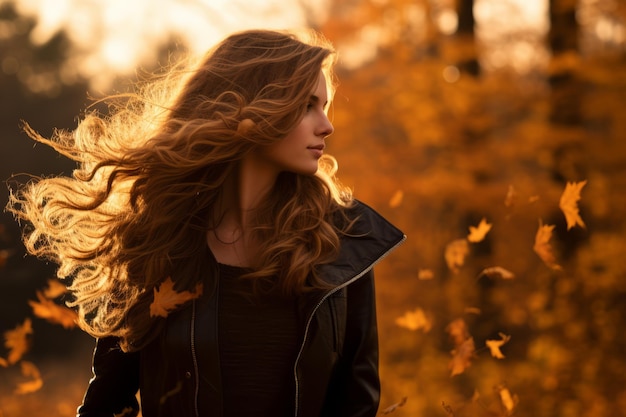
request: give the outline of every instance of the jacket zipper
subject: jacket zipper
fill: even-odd
[[[295,409],[294,416],[297,417],[299,412],[299,406],[298,402],[299,394],[299,381],[297,372],[298,364],[308,337],[309,330],[312,319],[319,307],[332,295],[336,292],[346,287],[360,278],[373,268],[378,263],[403,242],[407,238],[404,235],[402,239],[391,247],[361,272],[350,279],[341,285],[334,288],[325,294],[325,295],[315,306],[310,313],[306,322],[303,339],[294,364],[295,396]]]
[[[195,416],[199,417],[198,401],[199,389],[199,371],[196,353],[195,342],[195,330],[196,308],[196,301],[195,298],[192,302],[192,314],[191,318],[190,341],[191,352],[193,365],[194,377],[195,388],[194,389],[194,406]]]

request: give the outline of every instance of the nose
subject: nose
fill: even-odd
[[[327,137],[331,135],[334,131],[334,128],[332,124],[328,118],[326,114],[324,114],[321,121],[319,128],[319,135],[323,137]]]

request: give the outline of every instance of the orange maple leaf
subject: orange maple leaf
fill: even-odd
[[[567,182],[566,187],[560,198],[559,206],[565,216],[567,223],[567,230],[569,230],[577,225],[583,228],[586,227],[579,214],[579,209],[577,203],[580,199],[580,192],[587,182],[586,180],[579,182]]]
[[[20,363],[21,367],[21,372],[23,376],[30,378],[30,380],[18,384],[17,388],[15,390],[15,394],[26,394],[38,391],[43,385],[43,381],[39,369],[31,362],[23,361]]]
[[[467,239],[457,239],[447,245],[445,251],[445,258],[449,269],[454,273],[458,273],[461,266],[463,266],[465,259],[469,252],[469,247]]]
[[[462,319],[458,318],[449,323],[445,330],[450,336],[455,346],[459,346],[461,344],[470,337],[470,336],[466,322]]]
[[[507,415],[512,415],[514,409],[517,405],[519,401],[518,395],[512,395],[510,391],[506,386],[500,384],[493,388],[498,392],[502,405],[505,410]]]
[[[47,299],[53,299],[65,294],[68,290],[66,286],[56,278],[52,278],[47,281],[47,287],[44,289],[43,294]]]
[[[32,334],[32,322],[30,318],[26,318],[23,324],[19,325],[14,329],[6,331],[4,334],[5,342],[5,347],[10,350],[7,359],[8,364],[16,364],[28,350],[30,346],[28,335]]]
[[[507,343],[510,340],[511,336],[502,333],[498,333],[501,338],[500,340],[486,340],[486,345],[490,350],[491,355],[495,358],[499,359],[503,359],[506,357],[501,353],[500,347]]]
[[[68,329],[76,327],[77,317],[77,313],[69,308],[60,305],[45,297],[42,292],[38,291],[36,293],[38,301],[29,300],[28,302],[32,309],[35,316],[42,318],[54,324],[59,324]]]
[[[552,251],[552,248],[549,242],[552,236],[552,232],[555,226],[553,225],[543,225],[540,219],[538,230],[535,237],[535,242],[533,248],[534,250],[547,266],[555,270],[562,270],[561,266],[557,264],[556,259]]]
[[[154,288],[154,296],[153,301],[150,305],[150,317],[167,317],[168,313],[184,303],[200,296],[202,292],[202,283],[198,283],[194,292],[185,291],[179,292],[174,289],[174,283],[169,276],[167,279],[160,284],[158,288]]]
[[[459,345],[453,350],[451,351],[452,357],[450,361],[448,366],[451,371],[451,376],[459,375],[465,371],[471,364],[471,360],[475,355],[475,348],[474,339],[470,337]]]
[[[475,226],[469,226],[470,233],[467,237],[468,242],[476,243],[482,241],[490,230],[493,224],[487,223],[486,218],[482,218],[478,226],[474,227]]]
[[[395,208],[399,207],[402,203],[404,195],[403,191],[401,190],[397,190],[393,195],[389,201],[389,204],[388,202],[390,208]]]
[[[398,326],[409,329],[414,331],[422,328],[424,332],[427,333],[431,330],[432,326],[432,322],[421,308],[417,308],[412,311],[408,311],[402,316],[396,318],[395,322]]]

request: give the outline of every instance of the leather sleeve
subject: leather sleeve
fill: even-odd
[[[371,269],[366,275],[347,287],[347,307],[346,330],[343,352],[331,384],[332,399],[326,404],[324,416],[358,417],[374,417],[377,413],[380,397],[380,383],[378,369],[379,360],[374,279],[373,271]]]
[[[136,396],[139,386],[139,352],[125,353],[120,348],[116,337],[98,338],[93,357],[93,376],[90,381],[81,406],[77,409],[77,417],[112,417],[116,416],[133,417],[138,415],[139,405]]]

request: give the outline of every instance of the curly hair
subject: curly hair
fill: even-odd
[[[225,180],[245,154],[283,139],[300,121],[321,69],[329,82],[332,97],[335,54],[330,43],[314,32],[307,33],[307,38],[288,32],[257,30],[231,34],[196,64],[174,65],[158,77],[143,83],[137,92],[109,97],[103,101],[110,105],[108,116],[89,111],[73,131],[56,130],[50,139],[42,137],[26,124],[26,134],[78,162],[78,167],[71,177],[36,178],[11,194],[8,209],[25,222],[24,241],[28,252],[58,263],[58,277],[68,280],[81,327],[94,337],[119,336],[123,350],[138,350],[154,336],[164,320],[148,315],[154,289],[170,276],[178,291],[193,291],[199,281],[216,279],[205,277],[217,264],[212,256],[203,256],[207,250],[206,232],[211,228],[211,211],[220,197]],[[263,243],[258,261],[248,278],[262,280],[277,276],[277,285],[284,294],[297,294],[328,285],[315,275],[316,266],[331,261],[338,254],[340,235],[347,230],[349,222],[336,221],[353,201],[350,191],[335,180],[336,160],[324,155],[314,176],[281,173],[270,195],[257,211],[253,232]]]

